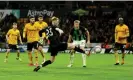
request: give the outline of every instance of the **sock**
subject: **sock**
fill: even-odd
[[[86,66],[86,55],[84,54],[82,54],[83,64],[83,66]]]
[[[40,65],[40,67],[44,67],[52,63],[50,60],[48,60],[46,61]]]
[[[119,56],[118,52],[115,52],[115,55],[116,63],[119,63]]]
[[[71,54],[70,57],[70,64],[72,65],[74,61],[74,54]]]
[[[37,65],[38,63],[38,50],[35,49],[34,51],[35,53],[35,61]]]
[[[8,58],[9,52],[6,52],[6,60]]]
[[[17,58],[21,57],[20,56],[20,53],[18,51],[17,53]]]
[[[85,54],[85,51],[79,48],[80,47],[75,47],[74,50],[81,53]]]
[[[33,60],[31,59],[33,59],[32,54],[31,52],[28,52],[29,61],[32,65],[33,64]]]
[[[43,58],[43,61],[46,61],[45,56],[43,55],[45,55],[43,50],[40,51],[40,52]]]
[[[125,53],[122,53],[122,63],[124,63]]]
[[[6,56],[6,60],[8,58],[7,54]]]

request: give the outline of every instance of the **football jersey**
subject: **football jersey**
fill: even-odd
[[[60,43],[60,35],[58,31],[54,29],[57,27],[53,26],[48,26],[47,28],[43,29],[39,32],[39,34],[42,38],[42,34],[44,31],[46,35],[50,42],[50,45],[56,45]]]
[[[120,40],[119,37],[125,37],[129,35],[129,30],[127,25],[123,24],[122,26],[118,25],[116,25],[115,30],[115,42],[124,44],[127,43],[127,39],[124,39]]]
[[[20,35],[20,31],[18,29],[14,30],[15,29],[10,29],[7,33],[8,37],[9,37],[7,41],[9,45],[10,44],[14,45],[18,44],[18,38]]]
[[[37,25],[37,28],[38,26],[40,30],[41,30],[47,27],[49,25],[47,23],[43,21],[41,24],[38,20],[37,22],[36,20],[35,25]],[[44,32],[42,36],[43,38],[47,36],[46,35]]]
[[[31,23],[27,23],[25,26],[24,31],[26,34],[27,38],[27,42],[31,43],[30,42],[38,41],[39,39],[39,33],[38,35],[40,28],[35,24],[32,25]],[[23,35],[25,38],[24,34]]]
[[[78,29],[73,28],[70,33],[70,35],[71,35],[73,40],[75,41],[86,40],[86,36],[87,32],[86,34],[87,31],[88,30],[82,27],[78,27],[80,28]]]

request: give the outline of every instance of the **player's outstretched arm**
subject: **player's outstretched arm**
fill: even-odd
[[[61,35],[64,33],[63,30],[62,30],[59,28],[55,28],[55,30],[57,30],[60,34]]]
[[[69,33],[69,37],[67,42],[70,43],[72,41],[72,37]]]
[[[42,33],[46,32],[45,31],[45,29],[43,29],[39,31],[39,36],[42,37]]]

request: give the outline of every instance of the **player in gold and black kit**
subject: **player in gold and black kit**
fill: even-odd
[[[40,39],[40,36],[37,37],[39,37],[38,46],[38,50],[41,54],[43,58],[44,63],[45,62],[45,58],[43,49],[44,41],[45,37],[46,39],[46,34],[44,33],[43,32],[42,37],[44,39]],[[43,29],[49,26],[48,25],[47,23],[43,21],[43,16],[41,15],[38,16],[38,21],[35,22],[35,25],[40,28],[41,31]],[[39,32],[37,33],[39,34]]]
[[[17,28],[17,24],[15,21],[12,26],[13,28],[8,31],[6,35],[6,39],[8,44],[6,55],[6,59],[3,61],[6,62],[8,61],[8,56],[11,49],[13,49],[17,51],[17,58],[16,59],[21,61],[19,48],[18,47],[18,38],[21,44],[23,44],[21,38],[20,32]]]
[[[24,39],[27,38],[27,48],[29,59],[29,66],[33,66],[34,64],[33,65],[32,54],[32,50],[34,47],[35,56],[35,60],[36,60],[35,64],[37,67],[38,63],[38,48],[39,34],[38,33],[40,29],[35,23],[35,18],[36,17],[32,16],[28,19],[31,21],[25,25],[23,33],[23,37]]]
[[[122,52],[122,60],[121,64],[123,65],[124,63],[124,59],[125,55],[124,50],[125,50],[125,46],[127,43],[127,37],[129,37],[129,30],[127,25],[123,23],[123,18],[119,18],[119,23],[120,24],[116,25],[115,30],[115,45],[114,52],[116,61],[115,65],[119,65],[119,58],[117,50],[120,49]]]

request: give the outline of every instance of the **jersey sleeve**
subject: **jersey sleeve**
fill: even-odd
[[[45,27],[48,27],[48,25],[45,21]]]
[[[44,34],[41,34],[46,32],[46,28],[39,31],[39,36],[42,37],[43,35]]]
[[[18,36],[20,36],[20,31],[18,29]]]
[[[27,28],[28,24],[26,24],[23,31],[23,38],[27,37],[26,36]]]
[[[129,30],[128,26],[125,27],[126,34],[127,38],[129,35]]]

